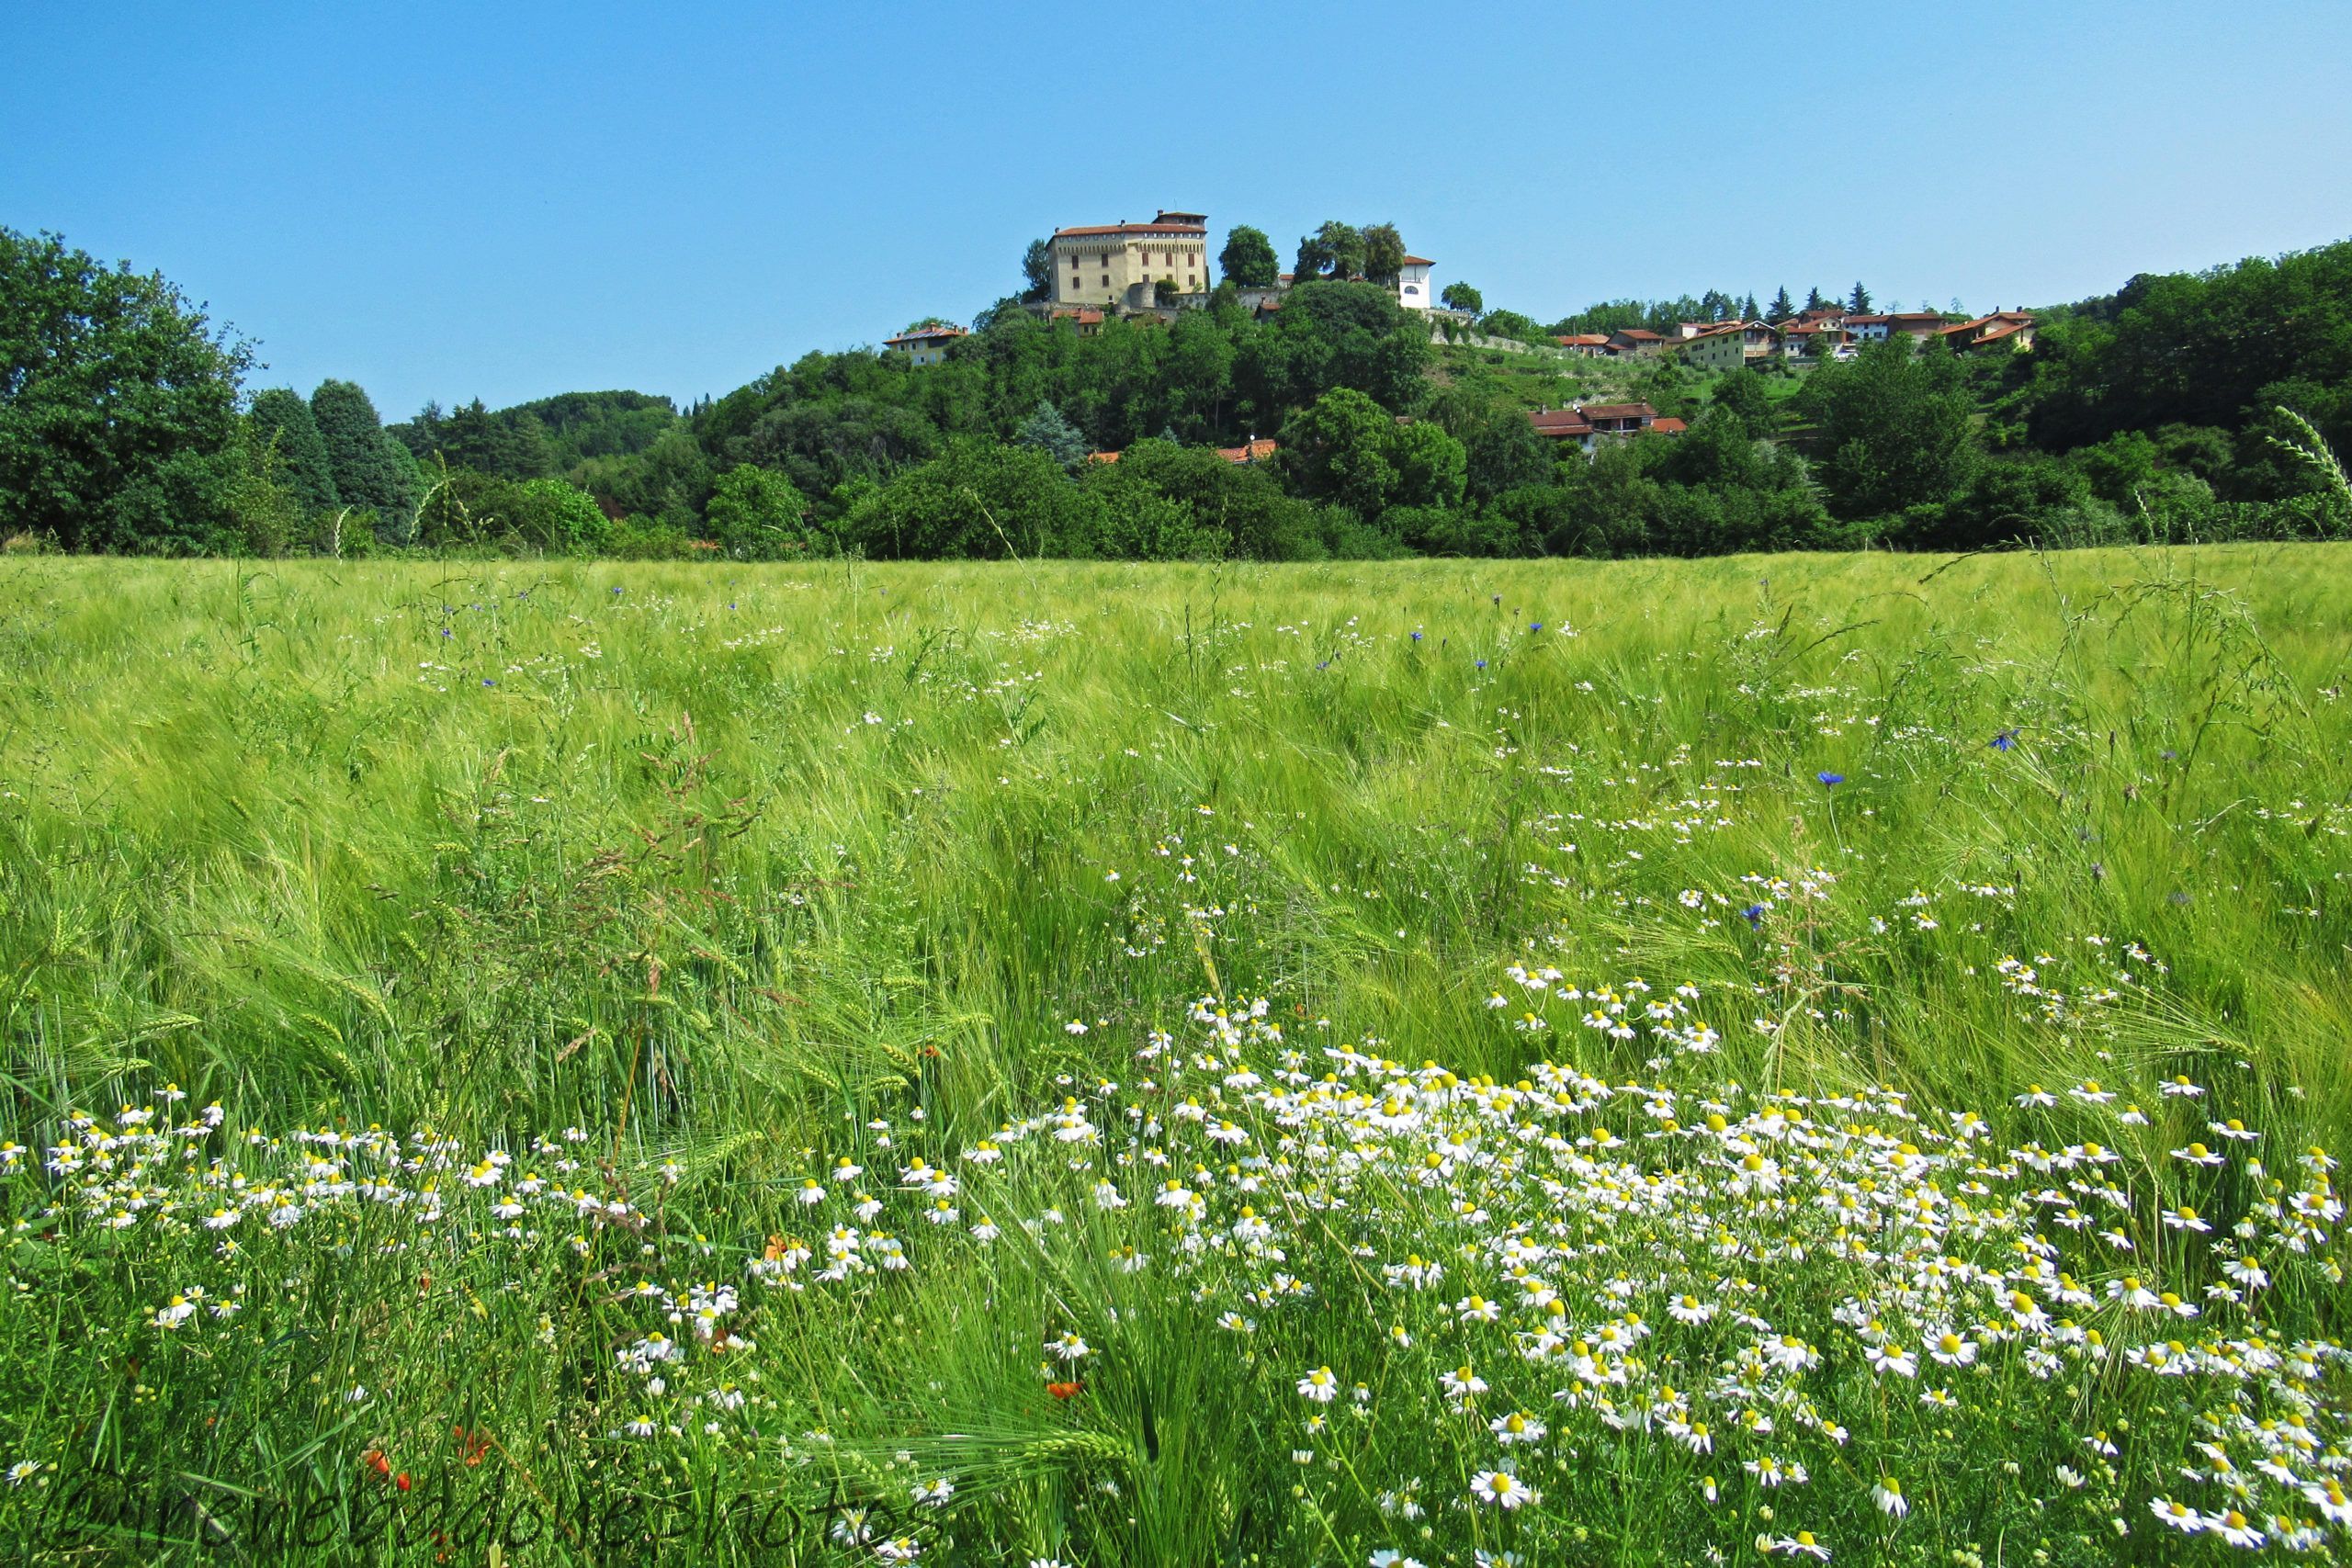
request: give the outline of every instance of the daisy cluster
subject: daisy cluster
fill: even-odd
[[[895,1185],[938,1243],[888,1253],[921,1269],[959,1241],[996,1246],[1008,1215],[1044,1245],[1108,1248],[1121,1269],[1170,1280],[1169,1311],[1214,1314],[1244,1373],[1267,1379],[1296,1404],[1302,1467],[1329,1447],[1351,1477],[1313,1506],[1377,1515],[1365,1529],[1493,1515],[1540,1530],[1544,1495],[1593,1452],[1645,1453],[1725,1542],[1776,1513],[1807,1527],[1762,1532],[1764,1551],[1816,1556],[1927,1509],[1955,1533],[1980,1522],[1971,1450],[2008,1454],[1993,1486],[2095,1515],[2099,1530],[2127,1535],[2151,1520],[2236,1545],[2339,1550],[2346,1540],[2344,1348],[2314,1334],[2342,1278],[2333,1157],[2318,1147],[2266,1155],[2261,1134],[2215,1112],[2186,1076],[2143,1087],[2154,1118],[2094,1085],[2022,1092],[1995,1112],[1926,1108],[1884,1087],[1824,1093],[1702,1078],[1621,1081],[1547,1060],[1510,1084],[1393,1060],[1377,1041],[1300,1049],[1260,1002],[1238,1009],[1202,1000],[1191,1045],[1156,1033],[1140,1054],[1146,1079],[1069,1098],[942,1163],[909,1162]],[[1695,987],[1660,994],[1637,980],[1579,988],[1518,964],[1508,978],[1576,1007],[1597,1034],[1647,1034],[1654,1062],[1705,1066],[1714,1031],[1694,1015]],[[768,1282],[846,1284],[872,1266],[872,1235],[841,1224]],[[1072,1326],[1047,1336],[1044,1371],[1061,1388],[1102,1350]],[[1408,1459],[1409,1472],[1367,1476],[1373,1456]],[[838,1201],[812,1177],[812,1209]]]
[[[675,1162],[618,1175],[582,1129],[484,1150],[428,1132],[232,1132],[219,1105],[184,1115],[174,1088],[109,1118],[74,1113],[39,1147],[0,1144],[17,1235],[104,1236],[188,1278],[146,1314],[149,1332],[177,1340],[251,1308],[239,1260],[311,1245],[351,1258],[413,1257],[440,1246],[645,1260],[599,1270],[608,1442],[756,1438],[763,1312],[813,1333],[838,1316],[844,1356],[888,1357],[849,1329],[876,1299],[1084,1262],[1125,1280],[1124,1307],[1064,1295],[1057,1320],[1004,1324],[1068,1420],[1091,1420],[1087,1394],[1139,1332],[1198,1337],[1290,1432],[1296,1506],[1328,1534],[1437,1562],[1499,1545],[1544,1553],[1587,1526],[1559,1502],[1604,1464],[1675,1500],[1685,1548],[1809,1556],[1877,1549],[1906,1529],[1963,1540],[2019,1498],[2109,1536],[2181,1531],[2233,1547],[2341,1552],[2352,1540],[2344,1348],[2326,1336],[2343,1274],[2334,1158],[2321,1147],[2277,1147],[2186,1073],[2133,1086],[2030,1086],[1984,1110],[1929,1107],[1889,1088],[1728,1082],[1699,986],[1587,984],[1522,962],[1505,969],[1523,1035],[1589,1043],[1507,1082],[1395,1058],[1381,1041],[1293,1040],[1266,1002],[1196,1001],[1182,1032],[1151,1032],[1127,1086],[1105,1080],[967,1144],[939,1146],[920,1122],[815,1164],[786,1198],[792,1233],[692,1245],[718,1279],[662,1279]],[[944,1511],[959,1478],[926,1472],[918,1501]],[[910,1561],[920,1540],[866,1543]]]

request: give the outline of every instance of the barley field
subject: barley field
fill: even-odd
[[[2330,1152],[2352,1140],[2352,547],[2290,546],[2034,555],[1202,568],[0,561],[0,1191],[9,1232],[0,1328],[0,1534],[15,1561],[1155,1564],[2100,1563],[2352,1552],[2340,1204]]]

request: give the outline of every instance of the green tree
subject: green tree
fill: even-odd
[[[400,543],[416,501],[416,465],[410,456],[383,428],[372,400],[357,384],[329,378],[313,390],[310,408],[326,453],[337,497],[341,504],[370,509],[378,514],[379,532],[388,532]]]
[[[1386,500],[1386,507],[1406,507],[1440,511],[1457,510],[1464,501],[1466,478],[1466,454],[1463,444],[1434,423],[1417,421],[1392,426],[1387,439],[1385,458],[1396,476],[1396,487]]]
[[[610,536],[611,524],[591,495],[560,479],[544,478],[526,480],[512,486],[506,503],[508,530],[529,547],[555,554],[582,553],[601,548]]]
[[[1806,312],[1826,309],[1826,301],[1817,287],[1809,289],[1804,309]]]
[[[861,494],[843,522],[848,540],[873,558],[911,559],[1026,558],[1095,555],[1100,534],[1100,504],[1047,454],[1026,446],[959,438],[938,457]]]
[[[1024,253],[1022,266],[1025,286],[1020,297],[1025,302],[1040,302],[1049,299],[1053,291],[1054,269],[1050,243],[1043,238],[1031,241]]]
[[[1739,421],[1744,433],[1752,439],[1768,437],[1776,432],[1779,424],[1778,412],[1770,400],[1763,378],[1756,371],[1744,367],[1728,372],[1713,390],[1713,406],[1725,411]]]
[[[1268,235],[1257,228],[1244,225],[1232,228],[1219,256],[1219,269],[1224,279],[1245,287],[1272,288],[1278,282],[1279,260]]]
[[[1858,314],[1870,313],[1872,308],[1871,297],[1859,279],[1854,285],[1849,299],[1847,308],[1849,313]]]
[[[1375,522],[1391,507],[1446,509],[1459,505],[1464,491],[1466,459],[1462,444],[1433,423],[1400,423],[1371,399],[1350,387],[1329,390],[1289,421],[1283,433],[1283,462],[1295,493],[1344,505],[1366,522]]]
[[[710,536],[730,558],[744,559],[775,559],[806,553],[809,541],[804,519],[808,502],[783,474],[741,463],[719,479],[706,510]]]
[[[1440,296],[1441,303],[1447,309],[1459,310],[1476,317],[1484,309],[1483,297],[1480,291],[1465,282],[1456,281],[1447,285]]]
[[[1479,323],[1480,330],[1492,336],[1506,337],[1523,342],[1533,343],[1547,342],[1552,335],[1538,322],[1520,312],[1508,310],[1498,310],[1484,315]]]
[[[1393,288],[1398,283],[1407,251],[1399,231],[1394,223],[1385,222],[1365,227],[1361,232],[1363,257],[1362,270],[1367,281]]]
[[[1014,434],[1016,444],[1044,452],[1065,468],[1072,468],[1087,457],[1088,445],[1084,436],[1050,401],[1042,400]]]
[[[308,403],[292,389],[267,389],[254,395],[248,416],[254,434],[263,448],[272,452],[276,482],[283,485],[300,506],[311,513],[334,507],[339,502],[328,453]]]
[[[1283,309],[1265,328],[1245,338],[1236,365],[1236,380],[1249,390],[1253,407],[1266,414],[1308,404],[1334,387],[1355,388],[1391,411],[1404,412],[1422,396],[1430,352],[1428,322],[1418,313],[1402,309],[1391,292],[1365,283],[1314,282],[1293,288]]]
[[[1343,504],[1366,520],[1376,518],[1396,488],[1398,477],[1387,459],[1388,434],[1394,427],[1392,417],[1367,397],[1351,388],[1340,387],[1329,391],[1294,417],[1283,430],[1281,459],[1295,493]]]
[[[1302,237],[1294,271],[1295,283],[1320,277],[1344,282],[1363,274],[1365,256],[1363,237],[1354,227],[1336,220],[1326,220],[1313,235]]]
[[[1818,470],[1833,512],[1843,519],[1890,517],[1915,504],[1944,502],[1966,482],[1976,457],[1971,432],[1972,406],[1960,361],[1950,355],[1914,356],[1907,344],[1892,339],[1868,344],[1851,362],[1826,362],[1812,374],[1798,399],[1799,410],[1816,425],[1816,448],[1824,454]]]
[[[0,227],[0,527],[50,534],[66,549],[196,553],[228,547],[236,536],[225,489],[239,472],[238,379],[252,363],[249,346],[211,327],[204,314],[161,276],[105,267],[53,234],[28,236]]]

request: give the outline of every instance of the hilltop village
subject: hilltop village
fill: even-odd
[[[1486,317],[1476,289],[1451,290],[1442,299],[1431,279],[1437,262],[1393,245],[1384,258],[1366,244],[1359,263],[1329,225],[1301,242],[1302,263],[1321,262],[1312,277],[1373,284],[1430,322],[1432,344],[1464,342],[1520,353],[1546,354],[1585,360],[1678,364],[1702,372],[1781,368],[1801,371],[1823,363],[1850,360],[1868,344],[1896,338],[1960,349],[2031,349],[2037,319],[2020,308],[1975,317],[1930,310],[1873,311],[1859,284],[1853,306],[1817,305],[1748,317],[1734,314],[1676,321],[1663,330],[1631,325],[1613,330],[1508,336],[1478,330]],[[1042,244],[1043,281],[1032,246],[1030,292],[1022,308],[1085,337],[1096,334],[1107,320],[1174,321],[1185,312],[1208,310],[1224,288],[1233,301],[1261,322],[1280,311],[1300,277],[1297,269],[1235,277],[1234,256],[1257,231],[1236,230],[1222,258],[1210,254],[1210,223],[1204,212],[1162,209],[1148,220],[1057,228]],[[1642,400],[1532,408],[1525,415],[1537,436],[1590,453],[1607,439],[1641,434],[1680,434],[1688,424]],[[884,339],[881,347],[921,367],[945,363],[951,344],[970,334],[966,327],[933,318]],[[1278,449],[1274,441],[1254,438],[1219,452],[1236,463],[1263,461]],[[1116,453],[1096,452],[1095,461],[1114,459]]]

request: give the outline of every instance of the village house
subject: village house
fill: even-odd
[[[1652,406],[1645,402],[1584,405],[1555,410],[1545,406],[1527,413],[1531,427],[1538,436],[1553,442],[1574,442],[1589,457],[1604,439],[1625,438],[1645,432],[1679,436],[1688,429],[1686,422],[1677,418],[1658,416]]]
[[[1131,312],[1149,311],[1159,305],[1159,286],[1165,281],[1180,295],[1205,295],[1210,284],[1206,216],[1199,213],[1160,210],[1151,221],[1057,229],[1049,243],[1053,271],[1051,306],[1107,308]]]
[[[1572,355],[1589,357],[1603,357],[1609,353],[1610,336],[1604,333],[1579,333],[1555,336],[1555,342],[1562,349]]]
[[[1898,334],[1910,337],[1915,343],[1923,342],[1939,333],[1945,324],[1944,318],[1935,311],[1850,314],[1843,318],[1842,323],[1858,344],[1883,341]]]
[[[1729,370],[1755,365],[1775,355],[1779,348],[1779,333],[1769,324],[1761,321],[1734,321],[1710,325],[1681,342],[1678,347],[1685,361],[1695,367],[1714,370]]]
[[[956,339],[969,335],[966,328],[951,324],[943,323],[912,329],[883,341],[887,349],[903,351],[909,355],[913,364],[919,367],[944,363],[948,344]]]
[[[1650,358],[1663,357],[1670,342],[1661,334],[1643,329],[1628,328],[1611,333],[1607,341],[1608,353],[1616,357]]]
[[[2021,310],[2000,311],[1939,329],[1942,338],[1956,348],[1970,349],[1993,346],[2022,351],[2033,347],[2036,322],[2033,316]]]
[[[1852,356],[1851,335],[1838,316],[1816,319],[1796,318],[1783,324],[1780,331],[1781,353],[1785,359],[1815,362]]]
[[[1405,257],[1397,283],[1398,302],[1405,308],[1424,310],[1431,309],[1435,302],[1430,285],[1430,274],[1435,263],[1428,259],[1409,254]]]

